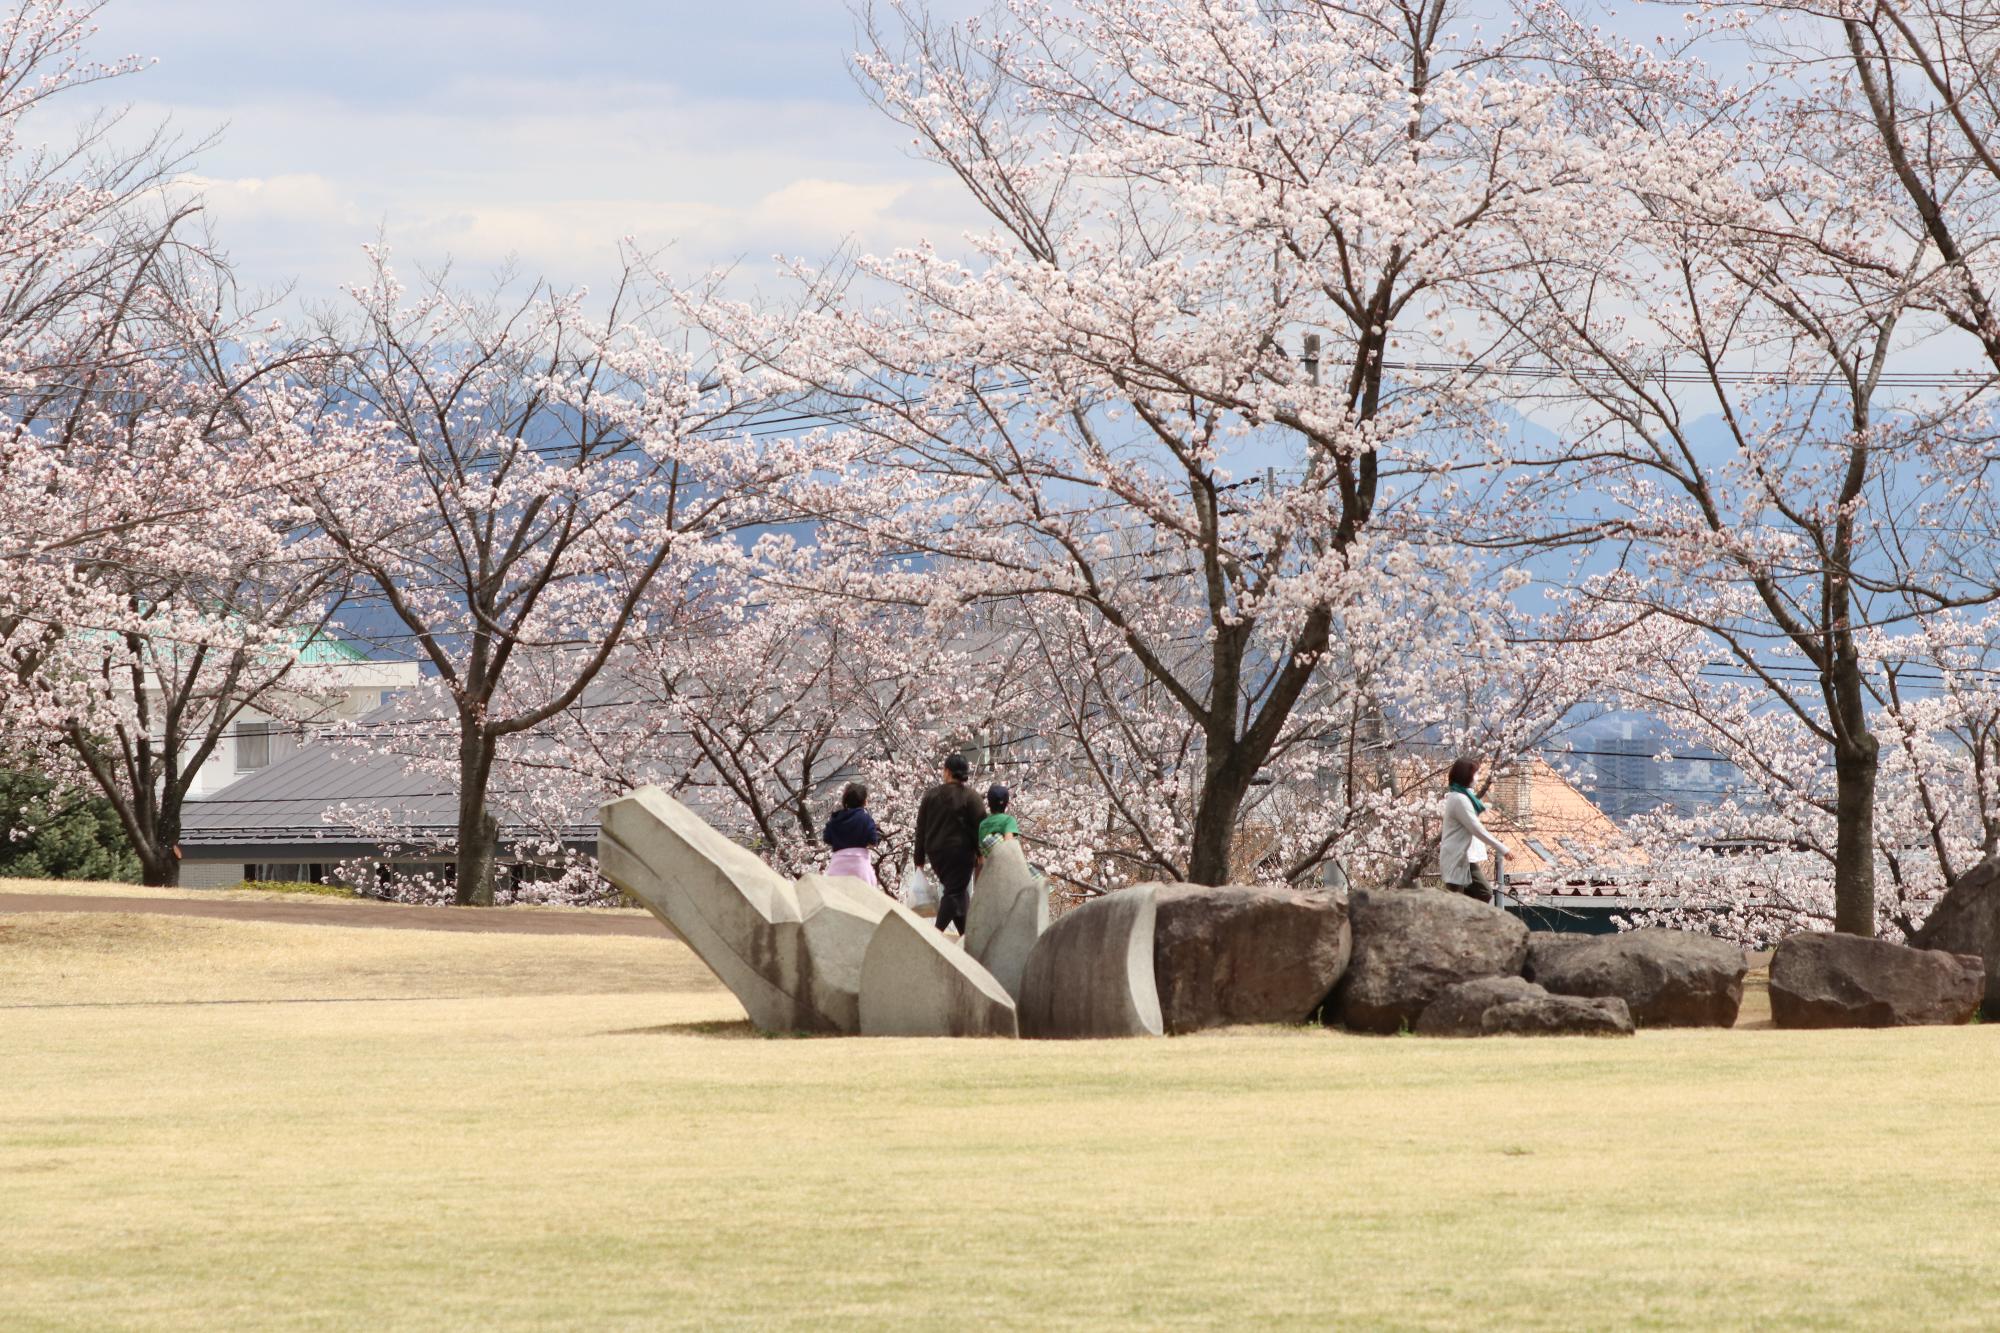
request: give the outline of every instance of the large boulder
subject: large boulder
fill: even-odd
[[[1346,902],[1334,895],[1242,886],[1181,885],[1158,885],[1152,964],[1165,1031],[1173,1035],[1239,1023],[1300,1023],[1312,1016],[1337,984],[1349,961],[1351,941]]]
[[[862,965],[859,992],[859,1027],[863,1036],[969,1037],[1014,1037],[1020,1034],[1015,1003],[998,981],[955,942],[947,940],[932,924],[899,903],[890,903],[869,944]]]
[[[2000,859],[1989,858],[1959,877],[1937,903],[1921,927],[1910,937],[1910,944],[1918,948],[1981,957],[1986,978],[1987,1018],[2000,1016],[2000,964]]]
[[[794,890],[800,908],[804,953],[801,962],[812,1007],[832,1020],[838,1031],[849,1035],[860,1032],[859,999],[863,963],[875,931],[894,903],[884,894],[860,879],[809,873],[798,878]]]
[[[1106,1038],[1162,1035],[1163,1027],[1153,965],[1157,902],[1155,886],[1141,885],[1095,898],[1059,917],[1039,939],[1026,962],[1019,1004],[1022,1036],[1042,1038]]]
[[[1740,948],[1709,936],[1662,929],[1646,929],[1627,933],[1585,937],[1534,937],[1531,942],[1525,967],[1526,977],[1556,995],[1623,998],[1633,1022],[1642,1027],[1731,1027],[1736,1021],[1749,962]]]
[[[1006,839],[996,844],[977,874],[967,915],[965,949],[987,969],[1011,995],[1018,997],[1029,954],[1050,922],[1047,885],[1029,866],[1018,839]]]
[[[1882,940],[1839,934],[1819,933],[1790,936],[1777,945],[1770,968],[1770,993],[1774,1025],[1780,1028],[1838,1028],[1957,1024],[1968,1022],[1978,1009],[1985,989],[1985,964],[1979,957],[1918,949]]]
[[[1506,912],[1458,894],[1436,890],[1355,890],[1350,897],[1352,956],[1338,992],[1337,1014],[1349,1028],[1362,1032],[1393,1033],[1415,1024],[1427,1005],[1443,991],[1460,982],[1496,975],[1519,975],[1529,943],[1526,926]]]
[[[646,907],[684,940],[739,1000],[756,1028],[767,1031],[844,1032],[840,1013],[827,1013],[816,996],[801,907],[794,885],[657,787],[647,787],[602,807],[598,863],[605,878]]]
[[[1557,995],[1519,976],[1489,976],[1449,986],[1426,1006],[1414,1029],[1423,1036],[1466,1037],[1501,1035],[1632,1035],[1635,1025],[1624,1001],[1617,997],[1589,997]]]

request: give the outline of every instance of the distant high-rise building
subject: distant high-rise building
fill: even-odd
[[[1618,821],[1668,808],[1680,813],[1696,813],[1721,801],[1739,787],[1741,775],[1733,764],[1703,747],[1676,740],[1657,720],[1635,712],[1610,713],[1583,726],[1575,735],[1573,753],[1558,757],[1559,765],[1573,774],[1598,807]]]

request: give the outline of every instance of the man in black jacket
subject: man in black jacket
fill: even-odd
[[[930,865],[943,887],[936,922],[940,932],[954,924],[964,934],[970,883],[977,855],[977,829],[986,812],[984,800],[966,785],[971,766],[961,753],[947,756],[942,767],[942,781],[927,790],[920,803],[913,842],[913,861],[919,867]]]

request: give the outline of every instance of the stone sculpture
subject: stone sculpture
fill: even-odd
[[[1016,1037],[1019,1031],[1015,1002],[997,980],[976,960],[908,908],[884,899],[886,910],[875,929],[862,962],[859,985],[859,1032],[865,1036],[963,1037],[970,1036]]]
[[[833,1020],[838,1031],[851,1035],[860,1032],[859,997],[864,960],[874,933],[893,905],[888,897],[862,880],[809,873],[798,878],[795,888],[802,919],[806,979],[812,1008]]]
[[[794,886],[748,850],[732,842],[658,787],[648,787],[602,807],[599,847],[600,870],[604,877],[648,908],[688,944],[743,1005],[754,1026],[765,1031],[842,1031],[837,1018],[820,1010],[813,1001],[812,965],[805,948],[802,911]]]
[[[1093,899],[1056,920],[1033,947],[1024,972],[1020,1002],[1021,1034],[1027,1038],[1089,1038],[1163,1035],[1163,1024],[1154,972],[1154,931],[1156,915],[1156,885],[1141,885]]]
[[[862,964],[869,942],[889,905],[887,898],[857,880],[810,875],[793,884],[661,790],[651,786],[605,806],[601,813],[600,868],[604,876],[653,912],[687,943],[739,1000],[760,1031],[858,1032],[858,996]]]
[[[997,979],[1009,995],[1018,999],[1028,957],[1049,923],[1047,884],[1030,867],[1017,839],[998,842],[978,872],[968,913],[965,949]]]

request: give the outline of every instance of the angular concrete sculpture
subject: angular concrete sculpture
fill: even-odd
[[[904,906],[884,899],[887,909],[869,942],[861,967],[859,983],[859,1032],[865,1036],[979,1036],[1014,1037],[1019,1034],[1015,1004],[1000,983],[959,945],[944,938],[932,925]]]
[[[1040,938],[1027,960],[1020,999],[1021,1034],[1027,1038],[1103,1038],[1163,1035],[1163,1021],[1154,971],[1156,886],[1144,885],[1104,895],[1060,917]]]
[[[968,914],[965,947],[1017,1001],[1029,954],[1049,924],[1047,884],[1031,869],[1017,839],[1007,839],[998,843],[977,874]]]
[[[852,1035],[860,1032],[859,997],[863,965],[873,934],[894,903],[885,894],[860,879],[807,873],[794,885],[802,919],[805,976],[813,1009],[833,1020],[838,1031]]]
[[[829,879],[810,890],[814,925],[810,930],[795,886],[657,787],[648,787],[602,807],[599,849],[600,873],[649,909],[689,945],[743,1005],[754,1026],[765,1031],[853,1032],[853,1005],[843,998],[859,981],[848,981],[844,963],[874,930],[866,911],[849,901],[851,894]]]

